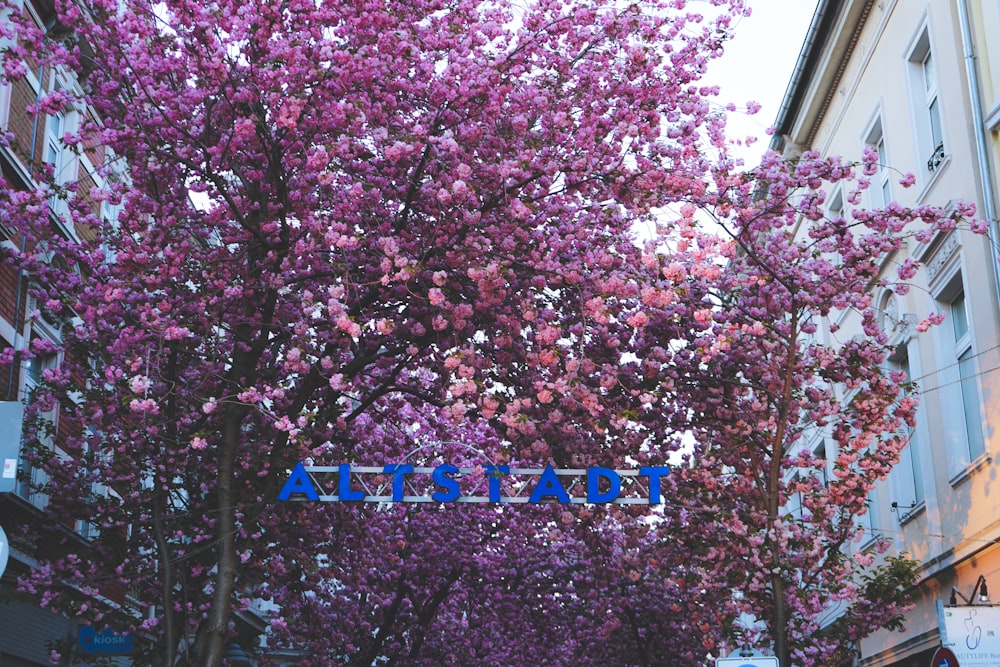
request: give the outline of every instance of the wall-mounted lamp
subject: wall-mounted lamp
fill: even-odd
[[[953,586],[949,602],[949,606],[958,606],[957,597],[960,597],[968,606],[977,603],[989,603],[987,584],[984,576],[980,575],[977,580],[973,589],[969,597],[967,597],[963,594],[957,588]]]

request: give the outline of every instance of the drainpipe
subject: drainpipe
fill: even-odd
[[[1000,301],[1000,254],[998,254],[998,243],[1000,243],[993,188],[993,173],[989,163],[988,145],[982,107],[979,79],[976,67],[967,0],[957,0],[967,78],[970,92],[976,149],[982,190],[983,206],[983,214],[989,226],[990,246],[997,297]]]

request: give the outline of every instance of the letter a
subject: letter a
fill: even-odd
[[[547,466],[541,475],[538,484],[532,492],[529,499],[529,503],[535,504],[539,503],[543,497],[550,496],[554,497],[561,503],[570,503],[569,496],[560,482],[556,473],[551,466]]]
[[[292,494],[300,493],[305,495],[308,501],[318,501],[318,495],[310,479],[301,462],[299,462],[293,470],[285,484],[276,498],[280,501],[287,501]]]

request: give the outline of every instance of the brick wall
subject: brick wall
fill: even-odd
[[[76,196],[89,206],[89,207],[94,214],[99,214],[100,204],[94,201],[91,195],[91,189],[96,186],[96,182],[86,169],[81,168],[76,192]],[[93,240],[96,236],[96,231],[92,227],[76,224],[75,227],[75,232],[80,239],[87,240]]]
[[[36,93],[26,79],[22,78],[12,83],[11,88],[10,108],[8,130],[14,134],[14,138],[10,145],[12,150],[27,167],[33,154],[36,164],[40,162],[45,131],[44,118],[39,118],[36,128],[34,116],[26,113],[25,109],[36,102]],[[35,150],[31,151],[31,137],[35,136]]]
[[[5,264],[0,266],[0,316],[9,323],[15,322],[15,315],[14,311],[16,302],[17,278],[17,272],[12,268]]]

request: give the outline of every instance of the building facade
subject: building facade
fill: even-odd
[[[38,565],[38,559],[87,550],[96,527],[83,520],[62,525],[46,508],[43,471],[33,466],[23,446],[26,410],[46,370],[63,364],[61,332],[74,323],[49,321],[31,294],[37,278],[0,261],[0,525],[8,539],[0,553],[8,561],[0,579],[0,667],[40,667],[53,664],[150,664],[155,648],[151,637],[126,635],[124,642],[109,629],[88,627],[47,609],[39,596],[19,591],[18,580]],[[100,125],[91,108],[77,101],[85,98],[74,73],[46,62],[46,50],[70,43],[86,58],[92,46],[80,41],[58,21],[54,0],[15,0],[20,17],[45,33],[40,47],[24,63],[24,74],[0,83],[0,168],[6,193],[47,187],[40,176],[51,170],[54,186],[48,210],[51,233],[69,241],[94,240],[94,230],[67,220],[68,199],[90,208],[107,225],[115,226],[121,205],[92,198],[92,191],[104,187],[105,179],[127,179],[125,164],[108,149],[85,138],[79,145],[68,145],[62,138],[86,126]],[[232,622],[233,635],[225,653],[226,664],[250,667],[261,653],[268,653],[271,664],[296,664],[296,654],[266,650],[267,616],[273,608],[259,599],[248,608],[234,611]],[[80,596],[96,595],[141,620],[142,605],[120,585],[96,580]],[[58,406],[40,415],[60,437],[81,432]],[[0,216],[0,247],[13,254],[26,250],[24,238]],[[73,101],[56,110],[33,111],[41,98],[52,91],[66,91]],[[57,525],[59,533],[55,538],[34,539],[34,526]],[[64,259],[51,252],[44,261],[72,269]],[[11,15],[0,12],[0,21],[12,26]],[[0,63],[9,44],[0,39]],[[95,485],[94,493],[111,493]]]
[[[45,371],[62,363],[61,352],[57,352],[63,323],[47,321],[40,313],[30,294],[34,277],[0,263],[0,524],[9,538],[7,567],[0,581],[0,667],[33,667],[51,664],[56,652],[62,656],[60,664],[70,664],[74,654],[84,654],[77,623],[44,608],[38,599],[17,590],[17,579],[34,567],[40,551],[63,549],[61,545],[32,542],[31,527],[52,519],[44,514],[46,499],[30,482],[41,482],[41,472],[31,466],[21,447],[23,405],[30,400]],[[25,0],[18,5],[23,17],[45,30],[45,41],[39,58],[25,63],[25,75],[0,84],[0,132],[6,137],[0,144],[0,167],[8,192],[38,187],[41,170],[51,168],[58,184],[78,183],[77,196],[89,199],[91,189],[102,184],[99,169],[108,156],[100,146],[87,146],[81,151],[70,150],[61,139],[85,121],[90,110],[77,104],[49,114],[31,114],[31,108],[45,93],[60,90],[79,92],[78,83],[71,74],[46,62],[45,50],[72,36],[56,20],[53,2]],[[50,201],[52,231],[76,241],[89,231],[67,226],[60,214],[67,201],[54,196]],[[0,244],[15,254],[25,248],[23,238],[0,219]],[[84,549],[90,526],[82,522],[65,527],[64,539]],[[45,414],[57,430],[73,429],[57,408]],[[35,349],[33,358],[11,360],[13,351]],[[115,213],[112,206],[91,202],[109,220]],[[124,591],[114,595],[124,603]]]
[[[862,206],[879,207],[894,201],[906,206],[934,205],[949,208],[970,201],[991,226],[988,238],[960,228],[921,242],[911,237],[901,252],[883,258],[886,276],[909,255],[923,265],[906,295],[882,288],[873,293],[874,302],[896,349],[887,366],[906,372],[922,396],[916,425],[894,471],[870,496],[870,512],[864,519],[869,536],[890,540],[895,553],[906,553],[921,563],[919,587],[903,633],[877,633],[860,644],[862,666],[926,666],[942,641],[939,619],[942,607],[950,603],[952,591],[968,597],[979,579],[1000,588],[1000,463],[993,452],[1000,452],[1000,291],[997,278],[996,207],[1000,117],[1000,5],[983,0],[820,0],[775,125],[772,147],[791,157],[808,150],[859,160],[867,147],[876,150],[881,160]],[[850,215],[845,193],[834,189],[825,201],[829,216]],[[861,325],[858,315],[846,311],[830,319],[846,333]],[[919,334],[915,324],[931,313],[944,313],[945,323]],[[818,437],[808,445],[815,448],[833,446]],[[911,172],[916,184],[906,189],[901,182]]]

